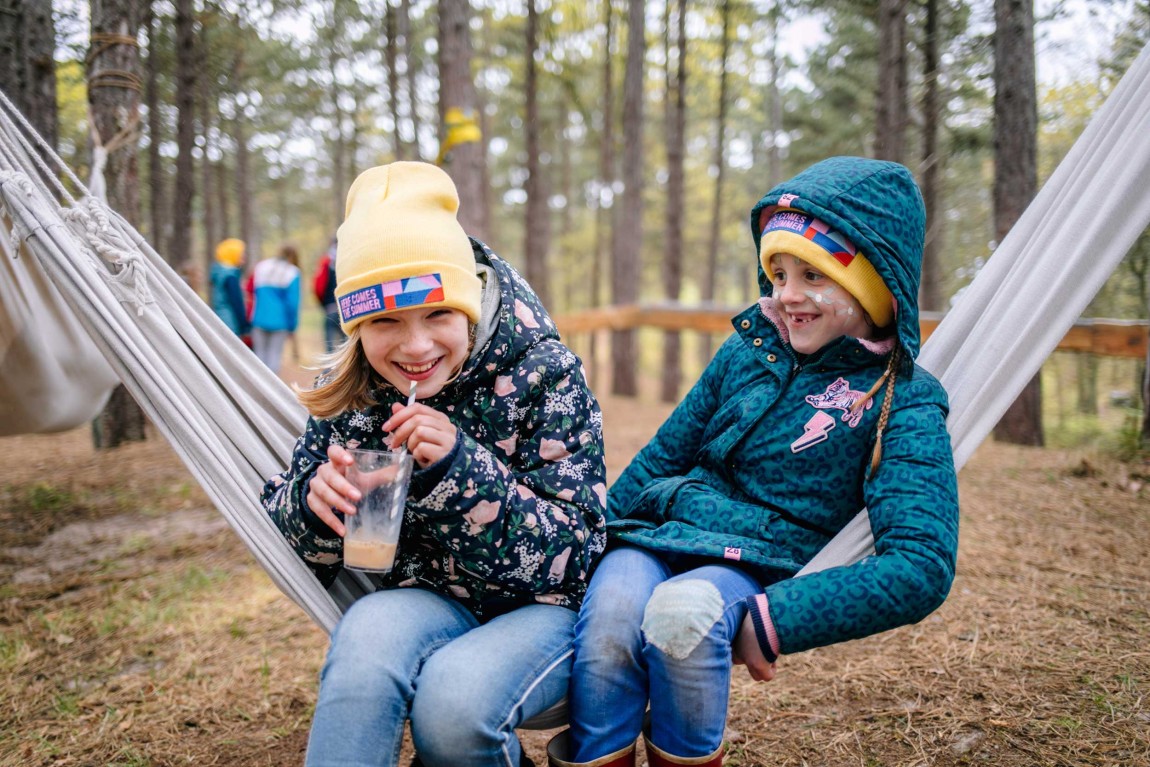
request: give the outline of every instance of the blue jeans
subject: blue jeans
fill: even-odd
[[[677,572],[652,551],[629,547],[611,550],[599,564],[590,583],[575,630],[575,654],[570,697],[572,762],[589,762],[630,746],[641,733],[646,710],[650,704],[650,738],[656,746],[678,757],[708,756],[721,746],[727,715],[732,660],[731,645],[747,612],[744,600],[763,591],[756,579],[729,565],[715,564]]]
[[[410,720],[412,738],[421,762],[428,767],[455,767],[459,765],[518,767],[521,751],[514,729],[523,721],[558,703],[566,694],[570,673],[572,632],[576,616],[572,610],[552,605],[527,605],[480,625],[473,615],[452,599],[424,590],[405,588],[375,592],[355,602],[336,627],[321,675],[319,696],[308,744],[306,764],[335,766],[398,765],[405,720]]]

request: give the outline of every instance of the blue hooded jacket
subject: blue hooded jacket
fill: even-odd
[[[691,391],[608,492],[608,533],[613,539],[660,552],[667,558],[685,562],[727,560],[758,577],[765,593],[746,602],[766,657],[773,657],[768,636],[773,632],[781,652],[794,652],[864,636],[923,619],[943,602],[954,578],[958,530],[957,483],[946,425],[947,395],[936,379],[912,363],[921,345],[916,301],[925,227],[923,202],[910,172],[900,164],[840,156],[819,163],[771,190],[752,210],[750,223],[757,253],[762,226],[779,206],[807,211],[847,235],[878,272],[896,300],[896,337],[879,343],[842,336],[811,355],[800,355],[791,347],[768,281],[760,268],[761,301],[733,318],[735,329]],[[865,506],[869,511],[877,553],[860,562],[796,578],[792,577]],[[883,385],[868,404],[852,415],[849,407],[882,377],[897,339],[903,350],[876,472],[869,470],[887,390]]]

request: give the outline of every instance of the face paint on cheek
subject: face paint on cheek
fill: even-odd
[[[854,316],[854,306],[848,301],[840,300],[833,297],[836,291],[836,287],[828,287],[821,292],[807,291],[804,294],[815,303],[831,309],[836,314],[845,314],[848,316]]]

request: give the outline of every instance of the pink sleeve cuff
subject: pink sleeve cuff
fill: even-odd
[[[780,652],[780,643],[772,621],[770,617],[768,599],[764,593],[756,595],[749,600],[750,614],[760,646],[767,661],[772,663],[776,661]]]

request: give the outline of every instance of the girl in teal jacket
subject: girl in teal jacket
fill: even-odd
[[[594,574],[577,623],[571,697],[572,727],[549,748],[552,764],[630,765],[649,704],[648,763],[719,765],[732,664],[745,663],[755,679],[770,680],[779,655],[861,637],[920,620],[942,604],[954,577],[958,526],[957,484],[946,423],[947,395],[936,379],[913,363],[921,342],[916,304],[925,225],[922,198],[908,169],[893,163],[841,157],[823,161],[773,189],[751,211],[751,227],[759,257],[762,299],[733,319],[734,331],[696,385],[611,488],[608,497],[609,550]],[[863,508],[868,508],[877,552],[858,563],[795,578],[796,572]]]

